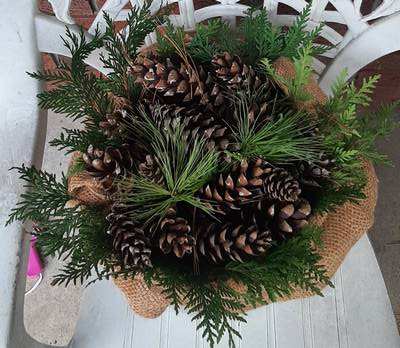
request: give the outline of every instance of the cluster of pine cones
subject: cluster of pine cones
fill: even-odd
[[[125,208],[114,204],[107,218],[110,225],[108,232],[112,239],[115,252],[125,266],[151,267],[153,255],[170,255],[181,259],[194,254],[205,262],[221,263],[231,260],[239,261],[265,254],[270,247],[294,235],[307,224],[313,210],[307,192],[314,186],[318,186],[319,179],[328,177],[330,162],[322,153],[320,163],[301,162],[293,166],[276,166],[258,157],[230,165],[229,170],[219,174],[197,192],[197,197],[210,204],[216,212],[216,220],[198,211],[194,218],[193,209],[178,204],[170,208],[162,220],[150,227],[141,226],[130,219]],[[272,114],[271,99],[275,100],[274,109],[286,96],[278,85],[242,62],[240,57],[226,53],[215,56],[210,63],[194,67],[186,65],[179,57],[163,59],[153,52],[148,52],[138,56],[131,67],[130,73],[143,88],[142,103],[151,115],[155,104],[161,105],[161,112],[154,121],[161,127],[172,127],[176,118],[183,120],[185,137],[200,137],[206,139],[207,147],[222,151],[235,151],[232,130],[228,125],[234,123],[232,105],[229,93],[243,89],[256,91],[262,86],[267,88],[249,108],[248,115],[250,123],[256,119],[268,122]],[[90,145],[83,157],[87,171],[104,184],[105,189],[112,190],[114,177],[123,175],[136,168],[141,175],[158,184],[163,185],[164,179],[153,154],[128,142],[122,147],[99,150]],[[110,138],[121,135],[121,126],[130,111],[129,102],[108,116],[99,124],[105,135]]]

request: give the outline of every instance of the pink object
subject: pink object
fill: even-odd
[[[30,248],[28,266],[27,275],[30,277],[35,277],[39,275],[42,271],[42,264],[39,255],[35,246],[37,238],[33,236],[30,242]]]

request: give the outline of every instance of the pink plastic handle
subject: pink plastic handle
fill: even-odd
[[[42,273],[42,269],[43,269],[41,261],[39,255],[35,246],[37,238],[33,236],[30,242],[30,247],[29,258],[27,274],[30,277],[35,277]]]

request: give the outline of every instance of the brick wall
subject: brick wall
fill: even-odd
[[[372,74],[381,74],[381,78],[375,91],[374,96],[375,106],[383,102],[388,102],[400,99],[400,52],[396,52],[373,62],[363,69],[354,77],[357,84],[361,83],[362,79]],[[78,25],[82,25],[85,29],[89,28],[95,16],[90,5],[88,0],[72,0],[71,15],[74,18]],[[39,11],[50,15],[53,13],[50,5],[47,0],[38,0]],[[371,10],[374,0],[368,0],[363,3],[362,12],[368,13]],[[51,68],[53,65],[52,61],[48,57],[44,57],[44,64],[46,68]],[[203,5],[210,2],[216,2],[213,0],[198,0],[199,5]],[[99,8],[104,4],[105,0],[96,0]]]

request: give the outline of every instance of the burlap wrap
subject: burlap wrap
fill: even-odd
[[[323,216],[314,216],[312,223],[323,227],[324,231],[322,238],[324,247],[319,251],[322,258],[321,264],[325,266],[328,275],[332,277],[351,248],[372,225],[374,220],[374,210],[377,199],[377,180],[373,166],[366,162],[364,167],[368,180],[364,192],[367,198],[358,204],[347,203],[339,207],[333,212]],[[121,289],[133,311],[146,318],[154,318],[162,314],[169,304],[168,300],[163,296],[161,287],[155,285],[149,289],[141,277],[127,280],[120,278],[114,280],[115,284]],[[69,191],[74,198],[86,204],[105,204],[109,203],[109,197],[102,189],[101,185],[86,173],[80,173],[69,178]],[[326,97],[312,76],[305,90],[314,97],[313,100],[298,106],[313,112],[316,105],[325,102]],[[292,62],[285,58],[279,58],[274,64],[277,73],[286,77],[294,76],[294,68]],[[281,298],[277,301],[283,301],[310,296],[313,294],[298,288],[288,297]],[[242,292],[247,290],[240,285],[231,283],[233,287]],[[264,297],[268,302],[268,296]]]

